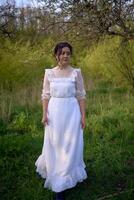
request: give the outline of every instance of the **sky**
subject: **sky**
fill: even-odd
[[[14,0],[16,1],[16,5],[21,7],[23,5],[31,5],[32,1],[30,0]]]
[[[16,2],[16,6],[18,7],[22,7],[23,4],[23,6],[30,5],[34,5],[32,4],[36,5],[36,0],[15,0]],[[7,1],[6,0],[0,0],[0,4],[3,4]],[[12,0],[8,0],[10,2],[11,1],[12,3]]]

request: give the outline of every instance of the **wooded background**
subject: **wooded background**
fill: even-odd
[[[23,4],[23,2],[19,8],[14,0],[6,0],[0,2],[0,153],[1,157],[0,162],[0,196],[2,200],[49,200],[53,198],[53,192],[43,189],[44,180],[40,180],[35,171],[34,164],[42,149],[44,134],[44,128],[41,123],[42,115],[42,108],[41,95],[45,68],[51,68],[57,64],[53,54],[53,50],[58,41],[68,41],[73,47],[73,54],[71,62],[72,66],[81,69],[83,75],[86,92],[86,127],[84,130],[84,160],[86,164],[88,176],[87,180],[71,190],[67,192],[67,200],[77,200],[133,200],[134,182],[134,152],[133,148],[134,140],[134,1],[130,0],[67,0],[63,1],[57,0],[39,0],[27,1],[29,5]]]
[[[7,1],[0,5],[0,41],[1,45],[0,50],[1,55],[0,66],[0,77],[2,86],[5,88],[14,86],[13,82],[17,81],[18,84],[23,74],[29,79],[34,79],[39,75],[40,67],[51,67],[55,61],[53,54],[53,49],[56,43],[60,41],[67,41],[71,43],[74,48],[74,55],[71,64],[80,66],[85,77],[87,88],[100,80],[113,82],[115,85],[126,84],[134,88],[134,8],[134,1],[130,0],[80,0],[67,0],[63,1],[57,0],[41,0],[31,1],[31,6],[16,7],[16,2],[13,0]],[[32,74],[30,75],[30,69],[32,70]]]

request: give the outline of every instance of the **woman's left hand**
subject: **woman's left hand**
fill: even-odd
[[[81,123],[82,129],[84,129],[86,125],[86,121],[84,116],[82,116],[81,119]]]

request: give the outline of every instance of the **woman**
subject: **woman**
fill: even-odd
[[[44,187],[49,189],[56,193],[56,199],[61,200],[65,199],[65,190],[74,187],[77,183],[82,181],[87,178],[87,174],[85,168],[85,164],[83,160],[83,130],[85,127],[85,103],[86,93],[84,88],[84,84],[80,68],[73,68],[70,64],[70,58],[72,54],[72,47],[69,43],[65,42],[61,42],[56,45],[54,50],[54,54],[56,58],[57,62],[57,66],[51,69],[46,69],[45,71],[42,94],[41,98],[43,103],[43,115],[42,122],[45,126],[44,142],[41,155],[38,158],[35,163],[36,167],[37,167],[36,171],[40,174],[42,178],[46,179]]]

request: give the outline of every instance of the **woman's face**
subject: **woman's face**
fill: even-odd
[[[71,53],[69,48],[67,47],[63,47],[62,50],[61,54],[59,56],[57,55],[56,57],[59,62],[63,65],[68,65],[70,62]]]

